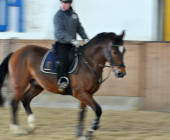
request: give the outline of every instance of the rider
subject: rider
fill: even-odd
[[[88,38],[79,20],[78,16],[72,8],[71,3],[72,5],[72,0],[60,0],[60,5],[61,9],[57,12],[54,18],[55,36],[55,48],[57,55],[59,58],[59,64],[56,60],[56,62],[58,66],[58,82],[59,90],[62,91],[67,88],[68,84],[69,84],[68,73],[69,62],[68,58],[68,54],[70,50],[73,46],[77,49],[80,46],[78,41],[76,39],[76,35],[77,33],[81,36],[84,41],[84,45],[85,44],[88,42]]]

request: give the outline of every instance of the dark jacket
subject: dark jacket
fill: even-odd
[[[65,43],[70,43],[72,39],[75,39],[76,41],[76,34],[78,33],[82,38],[83,39],[88,39],[88,38],[79,20],[78,15],[74,12],[72,8],[69,8],[71,9],[65,11],[61,10],[59,10],[56,14],[54,18],[55,35],[55,40],[56,42]]]

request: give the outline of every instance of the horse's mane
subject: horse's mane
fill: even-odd
[[[97,44],[105,43],[105,42],[115,38],[116,34],[112,32],[102,32],[104,33],[100,33],[98,34],[89,41],[86,45],[86,46],[90,46],[88,45],[93,46]]]

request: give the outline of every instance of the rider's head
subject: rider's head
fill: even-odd
[[[72,0],[60,0],[61,4],[60,6],[63,11],[68,10],[70,9],[72,2]]]

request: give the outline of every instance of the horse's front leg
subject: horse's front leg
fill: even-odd
[[[99,128],[99,124],[100,118],[102,114],[102,110],[100,106],[95,102],[94,105],[95,103],[95,108],[92,109],[94,110],[96,115],[92,123],[90,128],[88,130],[86,136],[89,140],[91,140],[94,132],[96,130]]]
[[[83,137],[83,125],[85,116],[86,108],[86,104],[85,104],[81,102],[80,105],[80,109],[78,121],[76,128],[76,132],[75,133],[77,137]]]
[[[92,139],[93,133],[93,132],[99,128],[98,126],[99,124],[100,118],[102,113],[102,109],[101,108],[96,102],[93,98],[92,95],[91,96],[88,92],[84,91],[81,91],[77,92],[73,92],[73,96],[80,100],[81,102],[89,106],[94,110],[96,115],[93,122],[92,123],[91,127],[88,131],[86,136],[88,139]]]

